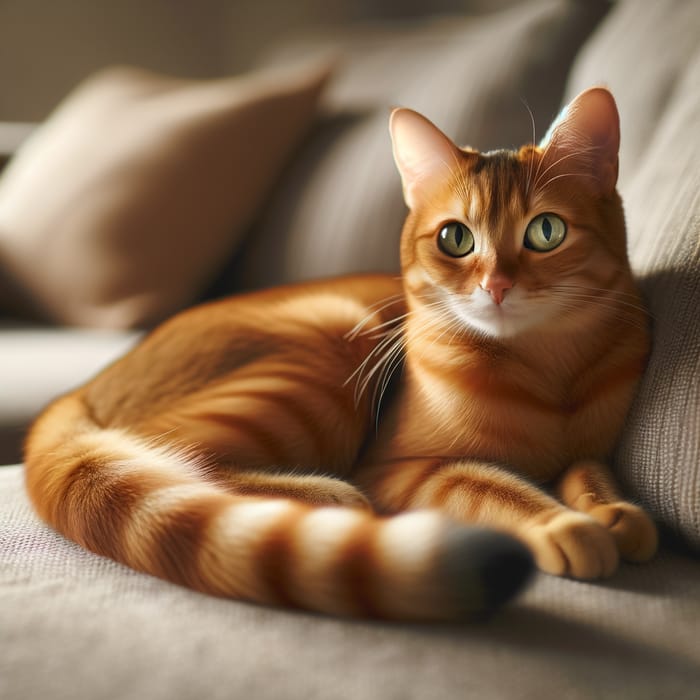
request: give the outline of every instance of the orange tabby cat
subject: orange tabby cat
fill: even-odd
[[[360,276],[269,290],[204,305],[182,313],[152,332],[136,349],[81,388],[55,402],[38,418],[26,441],[26,483],[38,514],[65,536],[132,567],[213,594],[342,614],[414,619],[447,618],[493,608],[514,594],[528,577],[532,555],[542,571],[582,578],[609,576],[620,557],[638,562],[650,558],[656,549],[655,525],[641,509],[622,500],[606,465],[649,351],[646,317],[628,266],[622,205],[615,189],[619,132],[617,110],[609,92],[597,87],[578,96],[553,126],[543,145],[483,154],[458,147],[422,116],[402,108],[391,114],[391,133],[409,212],[401,240],[402,281],[389,276]],[[559,500],[542,489],[550,483]]]

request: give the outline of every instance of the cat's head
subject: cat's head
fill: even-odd
[[[592,88],[579,95],[562,111],[539,146],[527,145],[516,151],[479,152],[457,146],[426,118],[408,109],[393,110],[390,126],[395,159],[402,178],[404,197],[410,211],[402,236],[401,257],[406,290],[413,304],[457,320],[476,333],[493,338],[508,338],[547,326],[562,327],[577,323],[597,307],[590,301],[607,289],[622,294],[630,279],[622,205],[615,189],[618,169],[619,119],[613,96],[604,88]]]

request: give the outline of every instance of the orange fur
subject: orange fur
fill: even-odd
[[[487,608],[495,558],[486,551],[501,552],[499,576],[512,579],[495,603],[514,593],[527,575],[528,565],[512,536],[526,544],[542,570],[585,578],[611,575],[620,556],[640,561],[653,555],[656,529],[642,510],[623,501],[604,462],[614,446],[649,349],[646,317],[627,262],[623,213],[612,175],[617,168],[616,113],[607,92],[592,90],[576,99],[546,145],[488,154],[457,148],[426,119],[402,109],[391,117],[395,153],[410,210],[401,239],[402,280],[380,275],[343,278],[269,290],[204,305],[180,314],[151,333],[141,345],[83,387],[52,404],[35,423],[26,442],[27,489],[40,516],[70,539],[140,570],[210,593],[330,612],[406,618],[448,617]],[[542,212],[554,213],[568,225],[563,244],[542,254],[523,245],[523,231]],[[473,251],[453,258],[435,243],[446,224],[457,221],[474,235]],[[472,522],[494,529],[474,538]],[[543,486],[556,480],[559,500]]]

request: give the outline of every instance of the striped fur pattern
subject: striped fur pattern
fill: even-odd
[[[189,309],[152,331],[139,346],[87,384],[53,403],[36,421],[25,444],[26,484],[37,513],[51,526],[88,549],[148,573],[211,594],[330,613],[400,619],[446,619],[484,613],[512,597],[528,578],[533,559],[543,571],[582,578],[612,575],[620,556],[640,562],[652,556],[656,546],[655,526],[640,508],[623,500],[606,465],[648,353],[647,319],[627,263],[623,213],[615,185],[618,133],[616,108],[607,90],[593,89],[575,99],[544,145],[486,154],[459,148],[422,116],[403,108],[391,115],[394,150],[410,212],[401,238],[402,278],[369,274],[255,292]],[[545,212],[566,222],[566,237],[554,250],[536,251],[522,244],[530,222]],[[473,248],[458,256],[446,253],[440,238],[456,221]]]

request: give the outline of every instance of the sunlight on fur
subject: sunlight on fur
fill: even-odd
[[[403,107],[391,113],[390,132],[408,211],[400,243],[402,276],[366,275],[306,283],[233,297],[185,311],[160,326],[138,346],[83,387],[57,400],[36,420],[26,443],[26,486],[38,514],[55,529],[89,549],[142,571],[211,594],[338,615],[419,620],[466,618],[494,610],[524,588],[534,564],[549,574],[591,579],[613,575],[619,560],[648,561],[658,544],[655,526],[643,510],[624,500],[607,464],[649,353],[648,317],[629,267],[622,204],[616,189],[620,119],[611,93],[593,87],[576,97],[553,124],[542,144],[485,153],[457,146],[424,116]]]

